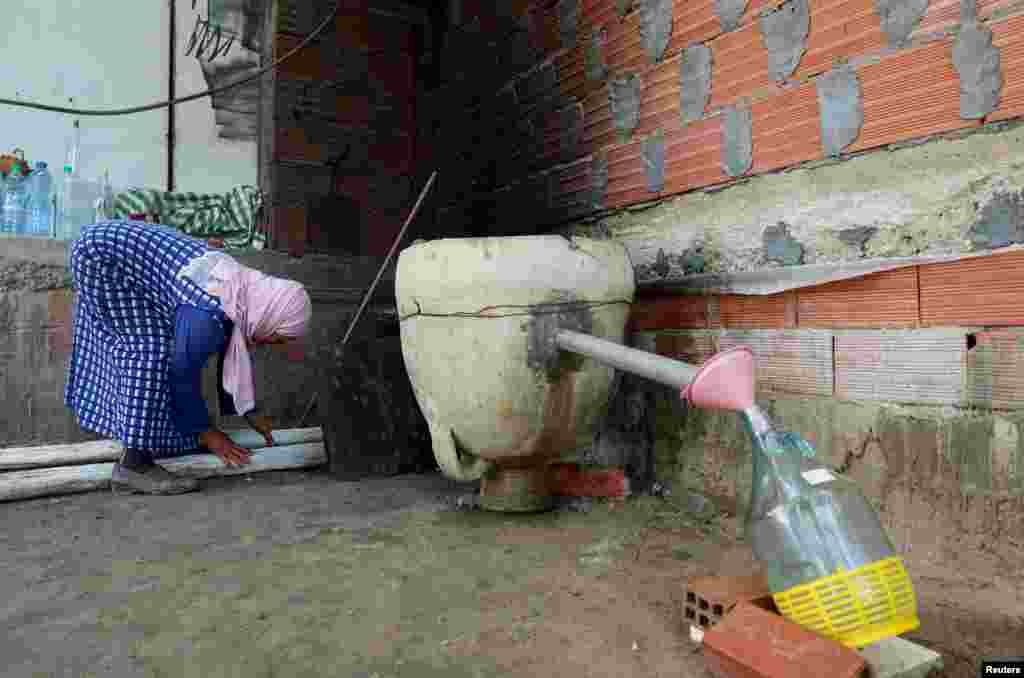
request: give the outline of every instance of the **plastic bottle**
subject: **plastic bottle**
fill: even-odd
[[[6,193],[6,177],[0,172],[0,237],[8,236],[9,235],[14,235],[9,233],[6,230],[5,220],[3,207]]]
[[[11,235],[20,235],[25,233],[28,221],[28,187],[26,178],[14,170],[6,179],[4,196],[3,201],[2,230]]]
[[[64,168],[63,169],[64,176],[70,176],[77,179],[80,175],[80,168],[81,132],[79,120],[75,120],[72,133],[68,138],[67,143]]]
[[[79,121],[75,119],[72,132],[68,138],[61,182],[58,212],[56,220],[56,235],[58,239],[69,240],[75,237],[81,226],[81,210],[76,197],[76,186],[80,171],[81,131]]]
[[[100,197],[97,202],[98,206],[96,212],[96,220],[101,221],[113,218],[114,198],[114,193],[110,182],[109,171],[105,171],[101,185],[100,192]]]
[[[52,179],[46,162],[38,162],[34,171],[30,177],[29,200],[29,213],[27,233],[38,236],[48,236],[51,231],[51,207]]]
[[[874,509],[854,482],[837,473],[817,459],[812,445],[795,433],[776,431],[763,413],[756,407],[743,413],[754,447],[752,490],[746,523],[753,554],[765,566],[770,588],[783,615],[804,615],[803,622],[824,625],[814,629],[854,647],[914,629],[919,625],[912,586],[900,560]],[[809,588],[824,590],[827,594],[811,594]],[[788,608],[786,601],[801,601]]]

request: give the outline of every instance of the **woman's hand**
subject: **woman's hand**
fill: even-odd
[[[246,449],[239,446],[224,433],[214,428],[199,435],[200,444],[218,457],[229,467],[238,467],[247,465],[250,461],[251,453]]]
[[[263,415],[250,412],[245,417],[250,426],[257,432],[263,435],[268,445],[272,447],[275,443],[273,436],[273,428],[271,420],[267,417]]]

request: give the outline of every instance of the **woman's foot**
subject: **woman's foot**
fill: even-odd
[[[177,476],[167,471],[156,463],[129,465],[119,461],[114,466],[111,483],[112,490],[118,494],[139,494],[172,495],[190,492],[198,489],[198,483],[196,479]]]

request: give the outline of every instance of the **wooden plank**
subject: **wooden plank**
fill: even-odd
[[[113,462],[8,472],[0,474],[0,501],[11,501],[100,490],[109,487],[114,466]],[[307,468],[321,465],[327,462],[325,446],[322,442],[274,447],[254,451],[249,465],[238,468],[228,468],[217,456],[208,454],[187,456],[159,461],[160,465],[171,472],[190,477],[199,478],[240,475],[268,471]]]
[[[112,462],[118,459],[123,449],[121,443],[111,440],[84,443],[10,448],[0,449],[0,471],[9,471]],[[277,447],[320,442],[324,440],[323,431],[319,426],[299,429],[287,429],[273,432]],[[225,431],[237,445],[253,450],[267,448],[264,438],[256,432],[247,430]]]

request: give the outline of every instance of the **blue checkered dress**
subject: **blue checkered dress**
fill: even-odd
[[[185,303],[221,312],[219,301],[188,279],[177,278],[177,273],[191,260],[209,251],[205,243],[168,228],[142,222],[108,221],[85,227],[71,249],[70,264],[76,291],[73,344],[65,392],[65,404],[75,412],[82,428],[122,442],[126,446],[150,451],[154,457],[167,457],[197,448],[197,435],[179,433],[170,416],[171,392],[168,379],[169,359],[173,343],[176,308]]]

